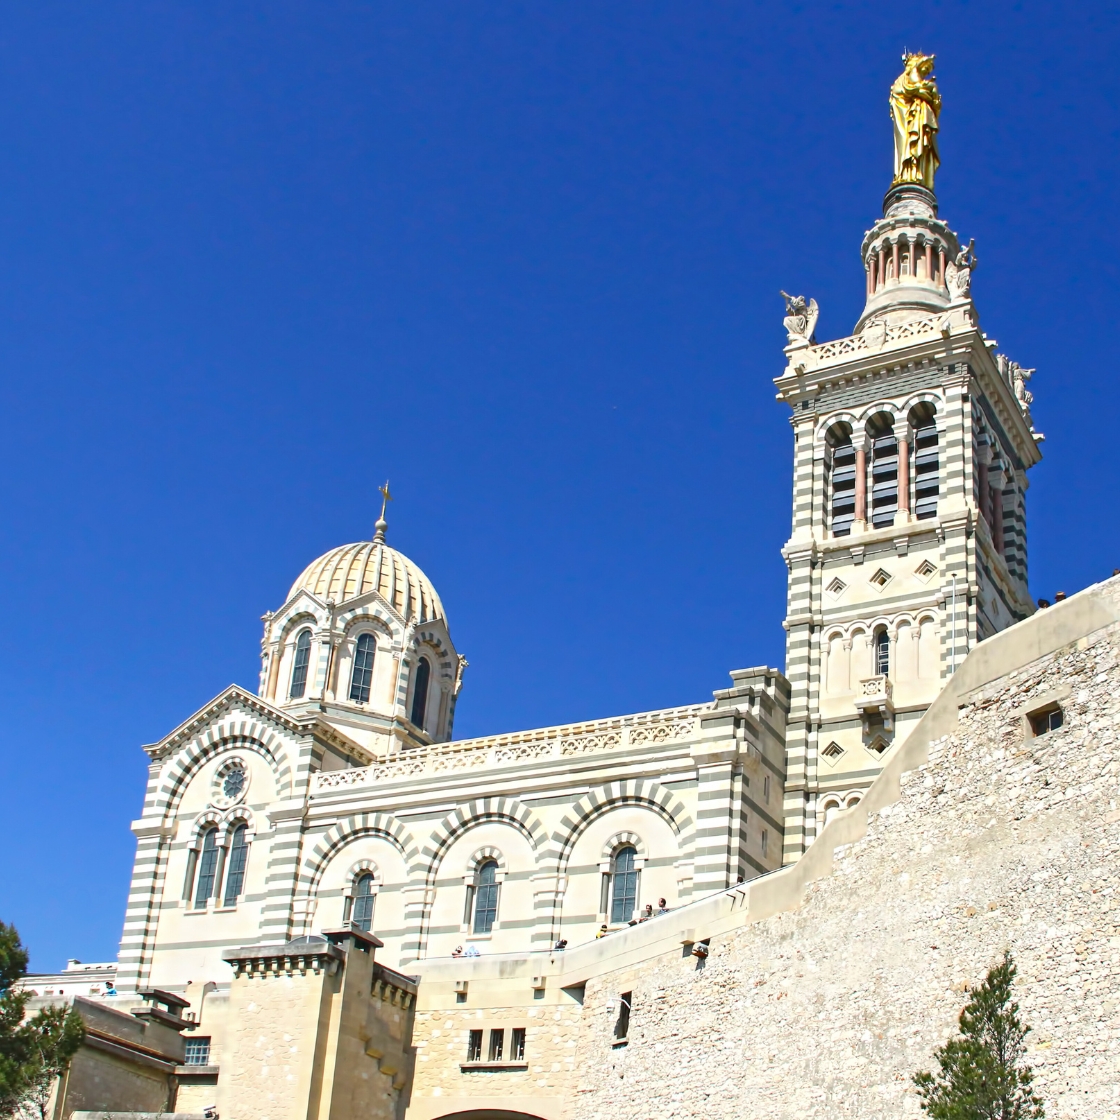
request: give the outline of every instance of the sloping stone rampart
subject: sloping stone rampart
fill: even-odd
[[[685,949],[588,980],[579,1050],[580,1085],[571,1114],[581,1120],[647,1120],[652,1116],[718,1120],[858,1117],[862,1120],[897,1120],[921,1115],[910,1075],[932,1065],[934,1049],[953,1033],[967,986],[978,982],[1007,946],[1020,967],[1019,1000],[1032,1032],[1029,1055],[1051,1120],[1120,1120],[1120,625],[1109,626],[1027,664],[1047,620],[1038,617],[1019,626],[1020,668],[969,693],[966,673],[948,691],[959,718],[931,711],[928,761],[899,775],[899,798],[872,797],[850,817],[869,811],[866,834],[834,852],[832,873],[809,884],[802,904],[713,939],[710,956],[702,964]],[[1052,699],[1061,699],[1063,727],[1033,738],[1024,715]],[[618,995],[634,992],[628,1046],[612,1047]],[[1120,580],[1084,593],[1087,605],[1115,619]],[[982,646],[969,659],[983,681]]]

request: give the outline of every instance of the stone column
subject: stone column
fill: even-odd
[[[882,288],[885,283],[886,255],[885,245],[881,245],[878,252],[877,288]]]
[[[693,890],[703,893],[724,889],[734,882],[732,863],[732,807],[733,767],[738,757],[738,745],[735,739],[734,712],[720,712],[702,721],[702,731],[718,735],[720,739],[693,745],[691,752],[698,775],[696,837]]]
[[[900,256],[900,244],[899,239],[895,238],[893,242],[892,250],[893,272],[896,283],[900,280],[899,264]]]
[[[855,509],[853,531],[862,531],[866,529],[867,519],[867,454],[866,447],[862,444],[856,449],[855,456],[856,461],[855,472]]]
[[[910,474],[909,451],[910,445],[909,430],[907,427],[897,442],[898,465],[897,480],[897,511],[895,520],[896,524],[907,524],[910,520]]]
[[[926,261],[927,273],[926,280],[932,283],[934,279],[934,269],[933,246],[932,241],[926,240]]]

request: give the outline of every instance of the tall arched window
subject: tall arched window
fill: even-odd
[[[874,643],[875,673],[879,675],[888,675],[890,671],[889,638],[888,632],[884,629],[876,633]]]
[[[855,512],[856,458],[852,443],[850,426],[844,421],[835,425],[828,434],[828,441],[832,449],[831,482],[831,507],[830,526],[833,536],[850,535]]]
[[[375,895],[373,890],[374,880],[372,873],[364,872],[355,880],[352,897],[347,901],[348,920],[359,929],[369,932],[372,927],[374,908]]]
[[[893,525],[898,506],[898,446],[893,427],[893,419],[888,413],[878,413],[868,422],[868,431],[871,437],[871,521],[874,528],[887,527]]]
[[[301,698],[305,694],[311,646],[311,632],[305,629],[298,636],[295,649],[295,655],[290,690],[290,698]]]
[[[497,914],[499,885],[497,879],[498,863],[493,859],[484,861],[477,870],[474,903],[473,934],[487,934],[491,932]]]
[[[618,849],[613,856],[611,868],[611,903],[610,920],[613,925],[630,921],[637,904],[638,890],[638,871],[636,867],[636,850],[633,846],[627,845]]]
[[[360,635],[357,641],[354,660],[349,700],[363,703],[369,702],[376,642],[373,634],[367,632]]]
[[[195,908],[200,909],[205,907],[209,899],[214,893],[219,852],[217,844],[217,827],[211,827],[203,835],[199,860],[194,902]]]
[[[244,823],[234,827],[230,842],[228,867],[226,878],[223,902],[224,906],[234,906],[239,895],[243,894],[248,854],[247,827]]]
[[[916,519],[928,519],[936,517],[939,491],[939,460],[938,437],[933,406],[923,401],[911,410],[909,419],[913,432],[913,457],[914,514]]]
[[[411,713],[411,720],[414,725],[424,730],[430,675],[430,662],[424,657],[420,657],[417,664]]]

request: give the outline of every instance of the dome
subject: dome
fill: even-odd
[[[382,542],[369,540],[337,547],[312,562],[295,581],[289,594],[289,600],[302,588],[324,600],[332,599],[338,604],[371,591],[376,591],[407,621],[429,621],[445,617],[441,601],[428,577],[408,558]]]

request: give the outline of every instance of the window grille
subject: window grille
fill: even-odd
[[[189,1065],[195,1065],[204,1066],[209,1064],[211,1040],[209,1037],[190,1037],[185,1040],[185,1053],[184,1064]]]
[[[368,632],[360,635],[357,641],[350,690],[350,700],[362,703],[369,701],[376,644],[374,636]]]
[[[913,438],[914,450],[914,512],[916,519],[928,519],[936,517],[939,488],[939,460],[938,437],[936,426],[930,421],[915,429]]]
[[[489,1062],[500,1062],[503,1060],[504,1048],[504,1029],[492,1029],[490,1032],[490,1039],[488,1055]]]
[[[303,630],[297,638],[290,692],[290,698],[301,698],[305,695],[308,668],[310,659],[311,635],[310,630]]]
[[[498,903],[497,863],[493,860],[488,860],[482,864],[478,871],[475,897],[473,933],[478,934],[487,934],[491,932],[496,918]]]
[[[618,924],[630,921],[637,903],[638,872],[636,868],[636,849],[631,846],[624,846],[617,851],[612,862],[612,888],[611,923]]]
[[[871,519],[873,528],[887,527],[893,525],[898,502],[898,444],[892,431],[872,439]]]
[[[218,858],[217,828],[210,828],[204,834],[198,868],[198,876],[194,902],[195,908],[202,909],[214,892]]]
[[[375,897],[373,891],[373,874],[366,873],[359,876],[354,886],[353,896],[350,901],[350,910],[349,919],[351,923],[361,930],[369,932],[372,927]]]
[[[467,1056],[467,1062],[480,1062],[482,1058],[483,1032],[481,1029],[471,1029],[469,1033]]]
[[[854,448],[850,441],[834,448],[831,474],[832,488],[831,528],[833,536],[850,535],[851,529],[855,514],[856,461]]]
[[[426,658],[422,657],[418,659],[411,712],[411,721],[418,728],[425,730],[425,719],[427,704],[430,675],[430,664]]]
[[[509,1060],[519,1062],[525,1060],[526,1044],[526,1028],[513,1028],[511,1032]]]
[[[231,840],[229,858],[229,862],[224,895],[224,905],[231,906],[235,904],[238,897],[243,893],[248,854],[247,825],[241,824],[234,829]]]

